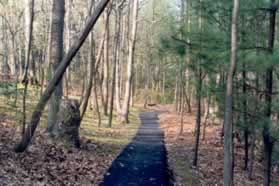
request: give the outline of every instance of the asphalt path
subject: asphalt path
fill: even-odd
[[[170,178],[167,163],[167,159],[166,150],[164,142],[164,134],[163,130],[159,127],[158,114],[155,112],[144,112],[139,114],[139,117],[141,121],[141,125],[136,135],[131,142],[131,143],[126,146],[120,154],[113,162],[107,173],[105,175],[103,181],[100,186],[170,186]]]

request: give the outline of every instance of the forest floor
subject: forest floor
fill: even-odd
[[[201,140],[197,167],[192,167],[193,149],[195,140],[194,136],[195,124],[195,114],[186,113],[184,119],[184,129],[182,135],[178,135],[180,130],[180,117],[173,110],[173,106],[159,105],[152,108],[155,111],[160,111],[165,110],[165,112],[159,115],[160,119],[161,128],[164,129],[165,135],[165,141],[167,149],[169,165],[173,172],[176,180],[176,185],[180,186],[197,185],[207,186],[210,185],[223,185],[223,145],[221,142],[220,134],[221,130],[221,125],[215,125],[210,122],[207,127],[205,138]],[[254,169],[253,180],[249,180],[247,172],[243,170],[243,158],[244,154],[243,145],[236,141],[235,148],[235,161],[236,159],[234,181],[235,185],[244,186],[250,186],[261,185],[263,182],[263,170],[258,156],[255,162]],[[279,185],[279,172],[275,170],[273,172],[273,185]]]
[[[102,180],[112,163],[122,151],[131,141],[136,134],[140,123],[138,115],[142,110],[138,107],[132,108],[130,114],[130,121],[133,121],[128,125],[124,125],[114,119],[112,128],[106,127],[107,117],[102,117],[102,128],[97,127],[97,119],[93,111],[89,109],[81,125],[80,133],[82,145],[80,149],[69,148],[59,142],[55,145],[46,139],[44,132],[46,123],[47,112],[44,112],[40,125],[32,142],[27,151],[21,154],[17,154],[13,152],[13,147],[20,140],[21,107],[21,94],[18,98],[17,105],[14,104],[15,97],[9,97],[9,95],[0,95],[0,186],[13,185],[17,186],[26,185],[34,185],[38,186],[43,185],[98,185]],[[173,171],[176,181],[176,185],[222,185],[223,169],[223,145],[220,137],[221,125],[215,125],[210,120],[207,128],[205,138],[201,140],[198,163],[198,167],[192,167],[195,121],[195,115],[187,113],[184,118],[184,131],[182,135],[178,135],[180,130],[180,117],[173,111],[172,106],[164,105],[158,105],[148,109],[159,113],[160,125],[164,131],[169,167]],[[263,170],[257,153],[257,159],[255,162],[254,180],[249,180],[247,174],[243,169],[243,145],[236,141],[235,148],[236,156],[235,177],[234,181],[236,185],[261,185],[263,179],[262,174]],[[39,91],[30,91],[27,100],[27,114],[29,118],[39,95]],[[273,185],[279,185],[279,173],[274,168],[273,173]]]
[[[40,125],[33,138],[32,143],[24,153],[18,154],[13,152],[14,145],[19,141],[21,128],[20,123],[21,109],[16,107],[13,103],[15,99],[4,96],[0,96],[0,186],[12,185],[17,186],[34,185],[38,186],[43,185],[63,186],[64,185],[99,185],[112,162],[122,150],[131,140],[137,132],[139,125],[138,113],[141,111],[138,107],[131,108],[131,112],[130,117],[131,123],[127,125],[120,124],[115,118],[113,121],[113,127],[108,129],[107,125],[108,117],[102,117],[102,128],[97,127],[97,118],[89,108],[81,125],[80,131],[81,141],[81,148],[77,149],[68,147],[63,144],[59,143],[54,144],[47,139],[45,133],[46,111],[43,116]],[[37,94],[31,91],[27,101],[28,113],[28,119],[36,102],[35,98]],[[21,105],[19,97],[18,105]]]

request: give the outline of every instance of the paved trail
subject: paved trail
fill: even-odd
[[[141,125],[136,135],[133,139],[131,143],[127,145],[123,151],[112,164],[107,173],[103,181],[100,186],[169,186],[169,178],[167,166],[166,151],[164,143],[164,134],[159,126],[157,113],[153,112],[144,112],[139,115],[141,121]]]

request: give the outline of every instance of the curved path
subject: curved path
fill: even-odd
[[[139,115],[141,121],[141,125],[136,135],[133,139],[131,143],[126,146],[122,152],[113,162],[111,166],[105,176],[100,186],[169,186],[169,179],[167,163],[166,152],[164,141],[164,134],[159,125],[158,121],[158,117],[157,113],[153,112],[144,112]]]

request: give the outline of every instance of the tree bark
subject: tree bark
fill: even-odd
[[[127,78],[125,91],[125,95],[124,99],[123,104],[121,119],[122,122],[129,123],[128,114],[129,116],[129,110],[131,95],[131,91],[133,75],[134,58],[134,54],[136,41],[137,25],[138,11],[138,6],[139,2],[138,0],[134,0],[133,9],[133,19],[131,36],[129,38],[129,52],[128,56],[127,73]]]
[[[25,55],[25,64],[23,81],[24,85],[23,100],[23,118],[22,135],[26,134],[25,133],[26,119],[26,100],[28,84],[28,73],[30,61],[31,48],[32,42],[33,25],[34,15],[34,0],[26,0],[25,18],[26,24],[26,28],[25,32],[26,38],[25,48],[26,46]]]
[[[201,68],[202,59],[200,58],[198,62],[197,73],[198,84],[196,88],[196,96],[197,104],[196,123],[196,129],[195,133],[196,137],[195,141],[194,154],[193,165],[196,166],[197,166],[198,156],[199,147],[200,137],[201,119],[201,102],[202,84],[202,66]],[[199,21],[199,29],[201,33],[202,31],[202,26],[203,22],[202,17],[202,0],[199,1],[200,5],[200,13],[198,23]],[[202,39],[200,34],[200,47],[199,52],[202,53]]]
[[[266,73],[266,86],[265,103],[266,101],[265,115],[268,120],[268,121],[264,126],[262,136],[263,134],[264,152],[264,186],[268,186],[270,185],[271,173],[271,167],[272,155],[273,143],[270,134],[269,130],[271,119],[272,112],[271,111],[272,100],[273,84],[273,67],[271,66],[267,68]],[[270,1],[271,5],[270,10],[269,25],[268,46],[268,52],[272,55],[274,47],[275,36],[276,16],[277,8],[274,8],[274,6],[275,0]]]
[[[231,59],[230,66],[227,78],[227,83],[225,101],[225,107],[224,128],[224,185],[228,186],[232,186],[233,184],[233,119],[233,84],[233,80],[236,69],[237,57],[237,33],[238,31],[237,26],[238,22],[239,6],[239,0],[233,0],[233,10],[231,28]]]
[[[105,26],[106,30],[104,48],[103,69],[104,70],[103,77],[104,77],[103,80],[103,110],[105,116],[109,115],[108,114],[108,102],[109,94],[108,96],[109,82],[109,48],[110,34],[109,19],[111,10],[110,6],[106,11],[106,13],[104,17],[105,22]]]
[[[121,78],[121,69],[122,71],[120,60],[121,62],[123,61],[124,53],[125,42],[126,24],[125,24],[126,22],[124,18],[126,18],[121,16],[120,18],[121,20],[120,22],[121,26],[122,30],[121,28],[122,35],[121,36],[120,47],[119,56],[116,65],[116,86],[115,90],[116,98],[115,100],[116,104],[117,112],[120,117],[121,113]]]
[[[49,53],[50,61],[50,69],[52,75],[57,69],[63,57],[63,38],[64,28],[65,6],[65,0],[54,0],[52,6],[51,26],[50,39],[50,49]],[[55,131],[53,131],[57,128],[54,126],[57,122],[57,113],[59,112],[59,108],[61,97],[62,99],[63,92],[62,79],[56,87],[54,93],[51,98],[48,111],[48,115],[47,132],[52,135]]]
[[[196,166],[197,166],[198,156],[199,145],[200,137],[201,119],[201,101],[202,83],[202,71],[201,67],[199,67],[198,74],[198,78],[197,95],[197,107],[196,124],[196,136],[195,143],[194,154],[193,165]]]
[[[249,151],[249,127],[247,121],[247,107],[246,90],[246,66],[244,61],[243,63],[243,69],[242,73],[243,85],[242,89],[244,97],[243,100],[243,122],[245,126],[244,127],[244,152],[245,150],[244,159],[244,170],[248,170]]]
[[[116,70],[117,62],[119,54],[119,48],[118,50],[119,45],[120,29],[121,24],[120,26],[121,10],[122,12],[120,5],[117,5],[116,12],[117,10],[116,16],[115,29],[116,33],[114,41],[115,42],[113,58],[112,75],[111,89],[110,102],[109,119],[108,126],[111,127],[112,127],[113,110],[114,104],[115,91],[116,81]]]
[[[104,37],[102,40],[100,44],[99,49],[96,60],[93,53],[93,51],[92,51],[94,46],[93,42],[93,34],[90,39],[90,45],[91,47],[89,56],[90,61],[89,76],[89,81],[88,86],[86,90],[84,98],[84,102],[81,111],[81,120],[82,120],[87,108],[89,98],[90,98],[91,93],[94,79],[95,79],[95,74],[97,69],[94,67],[96,67],[95,64],[100,62],[99,61],[101,60],[101,56],[103,52],[104,44]]]

